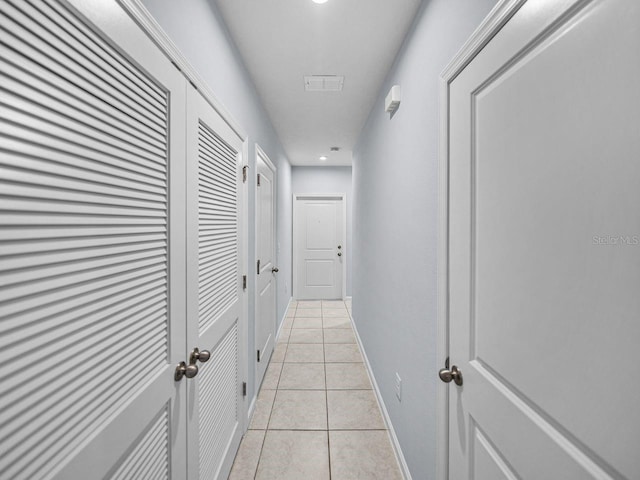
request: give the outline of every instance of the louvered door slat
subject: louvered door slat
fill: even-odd
[[[200,239],[199,255],[200,273],[200,328],[204,329],[211,325],[227,306],[235,300],[235,286],[237,282],[237,262],[238,256],[237,233],[237,154],[218,135],[205,125],[200,122],[198,132],[199,148],[199,224],[229,225],[232,235],[220,240],[213,248],[209,248],[210,239]],[[211,197],[226,208],[223,212],[208,208]],[[213,155],[218,152],[226,153],[226,156]],[[232,216],[227,216],[227,212],[234,212]]]
[[[200,479],[215,478],[228,443],[230,434],[238,420],[237,415],[237,395],[238,377],[237,354],[237,326],[235,323],[212,352],[211,363],[211,368],[203,370],[200,385],[199,397],[201,414],[199,427],[200,433],[199,437],[201,454],[200,465]]]
[[[155,105],[156,109],[161,115],[165,108],[163,91],[137,69],[132,67],[130,63],[123,60],[121,56],[113,54],[111,50],[102,48],[101,43],[95,39],[91,32],[86,26],[73,22],[73,17],[55,1],[46,0],[37,2],[30,1],[33,7],[32,16],[51,33],[58,37],[65,43],[74,47],[77,54],[75,57],[81,60],[86,58],[92,60],[110,78],[118,79],[120,87],[128,89],[151,104]],[[37,15],[39,11],[43,15]]]
[[[49,475],[79,452],[135,400],[141,389],[169,364],[169,202],[169,92],[83,20],[66,2],[6,0],[0,3],[0,109],[0,346],[0,478],[35,479]],[[112,478],[169,478],[169,412],[165,407],[141,437]],[[25,359],[25,352],[38,352],[39,358]],[[15,369],[20,366],[20,379],[16,382]],[[112,13],[119,15],[114,2]]]
[[[199,126],[199,134],[200,138],[199,149],[207,149],[214,152],[219,152],[214,156],[218,156],[222,158],[231,157],[235,156],[237,153],[235,149],[227,144],[224,139],[213,130],[202,123]],[[228,164],[226,165],[221,165],[222,168],[228,168],[230,175],[233,170]]]
[[[162,282],[158,282],[150,288],[146,286],[123,292],[117,297],[118,302],[116,306],[110,300],[94,303],[91,307],[87,306],[60,314],[57,318],[45,318],[35,323],[31,322],[23,327],[23,338],[31,338],[41,352],[49,358],[57,352],[56,348],[57,342],[63,341],[65,336],[69,342],[73,338],[79,347],[69,346],[65,351],[68,356],[74,348],[82,348],[82,341],[89,339],[94,335],[103,334],[114,329],[119,325],[123,325],[140,312],[147,311],[163,301]],[[21,341],[17,340],[6,346],[0,353],[0,359],[7,362],[22,352]],[[42,333],[55,327],[55,334]],[[96,312],[93,307],[104,308]]]
[[[123,461],[118,469],[113,474],[108,477],[112,480],[126,480],[147,479],[151,480],[168,478],[169,471],[169,467],[166,461],[169,445],[169,421],[168,408],[165,408],[162,413],[148,429],[146,433],[136,443],[134,447]]]
[[[16,269],[12,272],[0,275],[0,285],[6,285],[17,284],[32,281],[43,281],[52,277],[55,281],[66,274],[69,269],[74,269],[78,271],[87,271],[112,266],[114,262],[124,263],[130,260],[134,261],[151,257],[158,257],[156,248],[165,247],[162,240],[155,243],[131,244],[118,245],[117,247],[84,249],[74,248],[68,251],[65,249],[45,254],[20,256],[14,255],[6,263],[7,269]],[[24,270],[33,266],[32,270]]]
[[[0,122],[0,137],[2,141],[0,149],[8,152],[18,160],[12,163],[8,168],[31,170],[40,174],[50,174],[83,179],[87,182],[94,182],[100,185],[117,185],[129,189],[133,192],[142,191],[164,195],[166,191],[161,172],[144,168],[116,158],[110,157],[100,152],[93,151],[84,147],[70,144],[65,144],[61,141],[35,132],[31,135],[23,135],[26,130]],[[25,143],[28,139],[32,143]]]
[[[127,201],[137,200],[142,202],[138,205],[145,205],[145,200],[147,205],[156,205],[164,200],[165,192],[160,191],[156,193],[143,190],[134,182],[126,182],[134,188],[127,188],[111,179],[111,184],[104,182],[108,177],[102,177],[103,182],[97,183],[98,175],[94,176],[94,181],[88,181],[87,176],[83,171],[81,178],[76,170],[60,168],[52,168],[51,162],[44,162],[30,161],[26,159],[20,159],[18,167],[0,166],[0,176],[8,182],[12,182],[16,185],[33,185],[71,192],[89,192],[96,195],[108,195],[115,201],[121,198]],[[38,170],[38,167],[44,168],[49,167],[49,171]],[[78,179],[84,181],[79,184]]]
[[[235,213],[234,208],[226,202],[222,201],[216,196],[211,194],[204,189],[200,192],[201,204],[202,208],[210,209],[215,210],[222,212],[226,212],[232,215]]]
[[[19,123],[28,129],[66,140],[70,143],[78,144],[119,157],[162,172],[165,165],[162,160],[162,152],[157,150],[151,151],[154,147],[142,148],[137,140],[130,144],[128,136],[120,135],[121,138],[114,138],[110,135],[109,128],[98,130],[91,125],[82,125],[74,119],[66,118],[46,108],[13,95],[4,95],[1,100],[4,109],[11,117],[15,123]]]
[[[227,184],[220,180],[220,176],[225,174],[222,172],[213,172],[215,173],[208,172],[206,167],[202,167],[202,177],[204,181],[212,183],[203,185],[202,190],[216,196],[227,199],[232,202],[234,200],[235,190],[231,184]]]
[[[2,55],[2,71],[6,78],[19,82],[20,78],[26,73],[30,75],[31,81],[28,87],[35,92],[76,110],[94,118],[95,120],[128,132],[144,141],[148,141],[157,144],[163,141],[163,131],[156,130],[158,127],[144,117],[133,117],[118,109],[107,108],[103,105],[83,102],[82,94],[76,93],[77,88],[69,79],[58,76],[52,76],[50,70],[35,62],[31,59],[23,56],[5,46],[0,45],[0,51]]]
[[[151,235],[162,234],[163,230],[162,227],[146,226],[132,226],[126,229],[126,233],[120,226],[114,225],[108,225],[97,227],[88,227],[76,225],[61,228],[53,226],[34,226],[31,228],[13,229],[9,230],[4,228],[0,225],[2,236],[7,242],[16,241],[30,241],[34,239],[43,240],[47,239],[72,241],[75,239],[80,239],[101,236],[108,238],[112,236],[119,236],[128,235],[135,237],[142,235]]]
[[[105,69],[99,57],[85,47],[83,43],[74,38],[62,38],[52,35],[47,29],[45,24],[50,24],[47,17],[40,17],[46,23],[43,25],[29,15],[34,11],[28,2],[23,1],[12,5],[7,1],[0,6],[0,12],[10,18],[11,30],[20,34],[21,38],[25,40],[23,44],[28,51],[30,57],[38,59],[43,65],[47,65],[54,72],[60,72],[59,65],[64,65],[66,76],[72,75],[79,81],[79,85],[91,88],[89,91],[93,93],[96,89],[102,90],[102,97],[107,94],[121,105],[128,103],[137,104],[140,108],[138,114],[149,118],[158,120],[162,119],[166,105],[166,99],[162,99],[162,93],[158,91],[159,100],[151,101],[146,94],[142,96],[136,95],[129,86],[132,80],[109,68]],[[139,79],[132,82],[140,84]],[[154,91],[147,86],[147,91]],[[91,35],[95,40],[95,35]],[[14,41],[14,45],[19,44]]]
[[[45,332],[63,326],[69,312],[77,313],[81,319],[83,315],[88,315],[96,308],[102,308],[106,311],[110,305],[118,305],[118,300],[128,292],[134,292],[166,283],[166,275],[163,270],[156,268],[138,271],[110,283],[104,282],[97,283],[92,290],[86,290],[79,294],[71,295],[60,300],[54,294],[50,297],[37,308],[28,309],[29,302],[18,302],[10,308],[4,305],[0,311],[0,316],[5,316],[0,333],[9,332],[14,332],[18,338],[22,338],[16,333],[21,326],[24,330],[22,334],[25,338],[32,338],[28,330],[33,325]],[[15,312],[21,312],[18,317]]]
[[[32,144],[36,148],[47,148],[53,150],[53,154],[66,154],[74,158],[85,159],[85,162],[99,164],[105,163],[112,168],[120,168],[125,171],[131,171],[133,175],[143,175],[147,176],[146,182],[161,186],[162,177],[167,173],[159,169],[159,165],[137,156],[124,149],[117,149],[109,145],[105,145],[69,131],[67,136],[64,130],[51,125],[36,118],[30,118],[28,113],[12,111],[7,111],[6,115],[11,115],[15,123],[20,122],[22,124],[9,123],[0,118],[0,131],[10,140]],[[31,144],[16,148],[17,153],[25,153],[32,151]]]
[[[40,82],[33,82],[29,85],[25,85],[8,75],[7,71],[3,69],[0,79],[6,88],[13,93],[13,98],[3,97],[4,101],[15,108],[19,108],[20,102],[27,100],[47,109],[55,112],[62,118],[68,118],[74,120],[79,124],[89,126],[99,122],[103,125],[104,132],[122,139],[127,139],[129,144],[134,145],[141,141],[146,149],[157,155],[162,155],[165,146],[161,136],[144,135],[134,129],[129,128],[125,129],[113,118],[93,109],[89,114],[84,110],[92,110],[85,104],[79,104],[71,99],[72,106],[58,98],[66,96],[61,90],[50,88],[46,85],[39,85],[41,89],[36,88]],[[9,64],[4,63],[8,70],[14,70]]]
[[[78,66],[71,63],[67,64],[76,67],[77,71],[62,67],[61,63],[70,61],[56,52],[51,53],[54,58],[41,52],[48,50],[48,45],[18,25],[12,25],[24,40],[11,40],[12,47],[2,48],[5,61],[18,65],[23,61],[30,59],[40,65],[46,70],[54,74],[55,78],[66,78],[73,89],[86,91],[93,98],[107,98],[109,104],[130,117],[135,117],[137,113],[142,117],[146,126],[161,133],[161,128],[156,123],[162,118],[143,110],[146,105],[137,105],[133,102],[129,103],[123,101],[119,92],[99,78],[87,72],[83,72]],[[40,48],[36,48],[31,44],[25,42],[31,39]]]
[[[211,154],[205,151],[201,151],[199,156],[202,161],[201,170],[202,175],[215,181],[214,183],[205,186],[212,188],[226,188],[233,194],[235,184],[229,177],[235,172],[225,167],[224,163],[227,157],[215,154]]]
[[[40,261],[32,255],[42,252],[46,252],[52,250],[63,252],[68,250],[71,254],[75,249],[106,247],[113,245],[128,245],[145,244],[146,242],[161,241],[163,240],[162,234],[146,233],[131,233],[128,235],[100,235],[96,238],[91,236],[91,234],[83,235],[78,235],[76,230],[76,234],[69,238],[60,238],[56,239],[56,234],[51,232],[42,232],[41,237],[37,240],[24,238],[23,241],[16,241],[12,242],[8,240],[3,246],[3,254],[8,255],[25,255],[21,262]],[[93,231],[94,234],[103,233],[101,230]],[[45,235],[49,238],[42,239]],[[10,257],[5,261],[10,262]],[[25,267],[30,263],[24,263]]]

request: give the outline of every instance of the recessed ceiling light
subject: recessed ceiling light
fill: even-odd
[[[324,161],[328,160],[327,159],[327,157],[325,156],[321,156],[320,155],[319,160]]]
[[[323,4],[327,2],[327,0],[312,0],[314,3],[319,4]]]

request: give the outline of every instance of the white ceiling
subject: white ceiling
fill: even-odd
[[[226,23],[249,71],[292,164],[297,165],[351,165],[352,149],[372,107],[384,109],[384,97],[377,94],[422,0],[329,0],[324,4],[317,4],[309,0],[216,0]],[[343,92],[304,92],[304,75],[345,75]],[[331,146],[340,146],[340,153],[329,152]],[[324,162],[317,160],[323,154],[329,159]]]

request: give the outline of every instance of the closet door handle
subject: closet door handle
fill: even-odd
[[[187,365],[183,360],[176,368],[174,375],[174,381],[180,381],[183,377],[190,378],[194,378],[197,374],[199,369],[197,365],[193,364]]]
[[[203,363],[207,362],[210,358],[210,352],[206,350],[204,350],[200,351],[197,347],[191,352],[190,359],[190,364],[191,364],[195,365],[197,361],[199,361]]]

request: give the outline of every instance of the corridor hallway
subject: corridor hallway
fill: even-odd
[[[288,311],[258,397],[251,423],[238,451],[229,480],[301,480],[330,479],[335,480],[359,478],[393,480],[402,478],[376,398],[359,349],[350,319],[350,301],[292,301]]]

